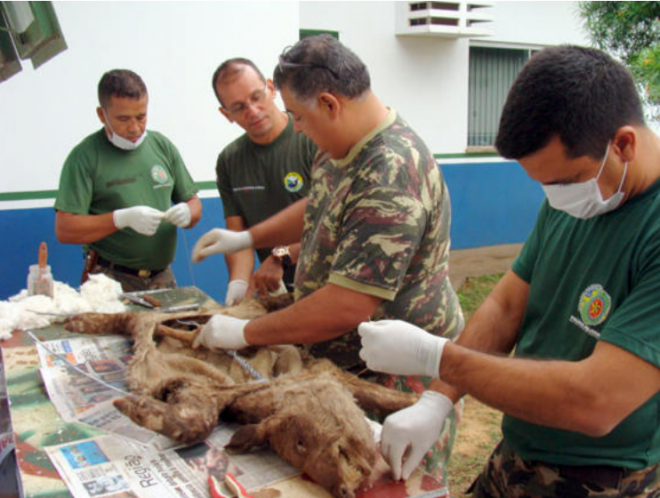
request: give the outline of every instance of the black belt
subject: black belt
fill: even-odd
[[[116,271],[143,278],[150,278],[154,277],[166,269],[167,268],[159,269],[136,269],[117,264],[104,259],[99,256],[97,262],[97,264],[103,267],[107,268],[111,270]]]

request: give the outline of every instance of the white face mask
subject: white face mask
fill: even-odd
[[[143,134],[134,142],[127,139],[118,135],[114,130],[110,124],[110,122],[103,108],[103,112],[106,119],[106,123],[111,132],[108,136],[109,141],[118,148],[124,150],[129,151],[137,149],[143,142],[147,134],[146,129]]]
[[[585,182],[565,184],[542,185],[549,203],[553,208],[563,211],[576,218],[587,219],[617,209],[626,194],[621,190],[627,173],[628,162],[625,163],[624,172],[616,193],[604,201],[598,185],[598,180],[604,168],[609,152],[610,142],[608,142],[607,151],[596,177]]]

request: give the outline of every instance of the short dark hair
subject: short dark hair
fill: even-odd
[[[106,107],[112,97],[139,99],[148,94],[146,85],[140,76],[131,70],[123,69],[115,69],[107,72],[103,75],[98,85],[98,97],[101,107]]]
[[[242,73],[246,66],[251,67],[257,74],[264,84],[266,83],[266,79],[262,73],[252,61],[246,58],[237,57],[224,61],[215,71],[212,78],[212,87],[217,98],[221,105],[224,105],[217,90],[217,85],[231,82],[238,74]]]
[[[370,89],[370,76],[366,66],[359,57],[328,33],[304,38],[283,53],[274,72],[274,85],[279,89],[284,86],[298,99],[303,101],[315,98],[320,92],[327,91],[350,98],[357,98]]]
[[[634,81],[629,71],[621,64],[600,50],[570,45],[564,45],[545,49],[530,58],[513,83],[503,108],[495,145],[502,157],[518,159],[529,155],[545,147],[554,136],[558,136],[565,147],[568,156],[574,158],[587,155],[595,159],[602,158],[608,142],[620,127],[626,125],[644,125],[644,117],[640,97]]]

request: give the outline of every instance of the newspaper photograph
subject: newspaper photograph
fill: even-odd
[[[50,399],[64,421],[85,424],[107,432],[125,437],[158,450],[174,447],[176,443],[171,439],[136,424],[116,409],[112,404],[113,400],[129,395],[126,379],[127,365],[131,358],[130,341],[120,336],[101,336],[93,338],[78,338],[47,341],[38,349],[41,366],[40,372]],[[65,366],[65,360],[70,364]]]
[[[210,496],[207,481],[208,475],[213,475],[222,483],[225,473],[231,473],[247,490],[254,490],[294,476],[300,473],[269,450],[263,450],[243,455],[228,455],[222,447],[231,437],[237,426],[222,423],[203,443],[176,450],[171,449],[158,452],[135,443],[110,436],[103,436],[45,448],[46,452],[74,498],[95,498],[100,496],[158,498],[175,497],[206,498]]]

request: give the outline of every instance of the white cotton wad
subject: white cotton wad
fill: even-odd
[[[61,315],[88,312],[117,313],[126,311],[126,307],[120,300],[122,289],[119,283],[102,274],[90,275],[90,279],[82,285],[79,292],[64,283],[55,280],[53,298],[41,295],[28,296],[28,290],[24,289],[16,295],[11,297],[6,301],[0,301],[0,340],[9,339],[13,330],[18,329],[30,330],[47,326],[53,323],[63,321],[65,317],[52,315],[42,315],[32,312],[51,313]]]

